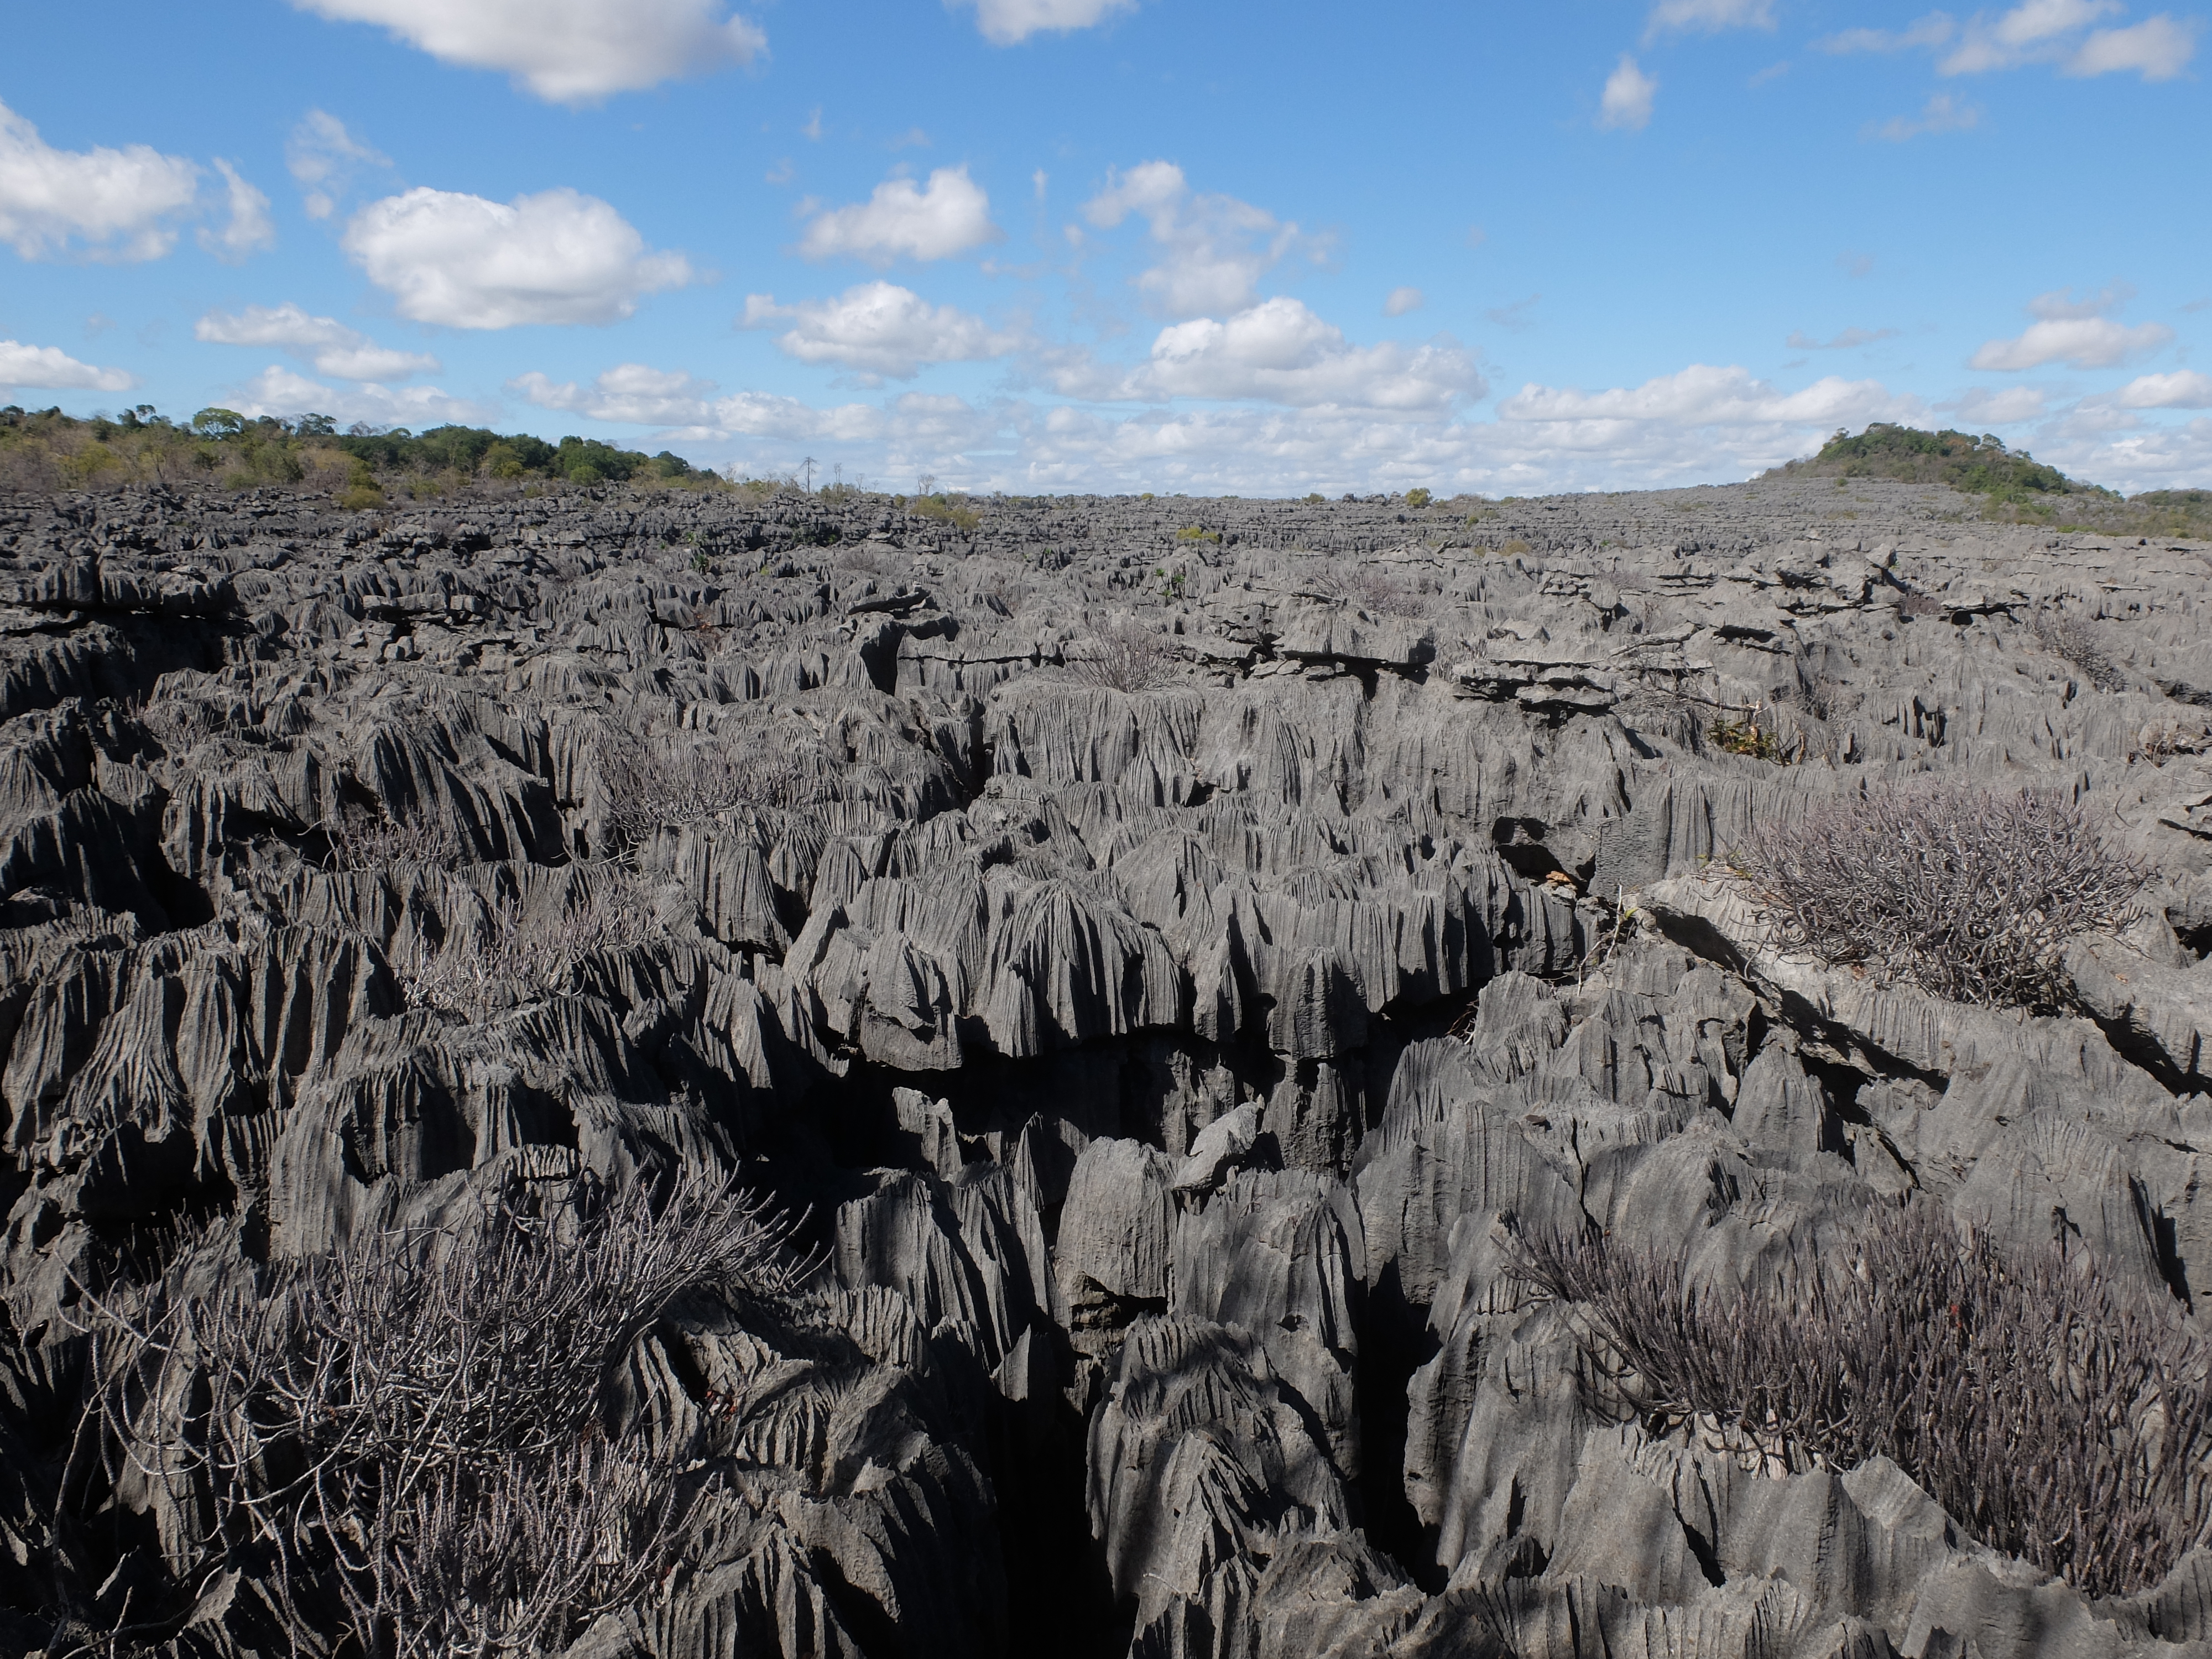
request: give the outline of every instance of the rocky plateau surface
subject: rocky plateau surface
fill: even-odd
[[[67,1513],[85,1358],[79,1286],[122,1274],[185,1224],[228,1224],[258,1260],[313,1255],[495,1182],[732,1170],[798,1214],[815,1266],[802,1294],[740,1317],[663,1322],[641,1347],[640,1407],[726,1474],[750,1519],[717,1532],[678,1589],[592,1626],[575,1658],[1020,1654],[1618,1659],[2146,1659],[2212,1655],[2212,1553],[2133,1596],[2095,1600],[1980,1544],[1894,1464],[1787,1468],[1592,1408],[1563,1315],[1509,1272],[1500,1224],[1595,1226],[1742,1283],[1876,1203],[1915,1192],[2024,1247],[2067,1232],[2116,1275],[2197,1312],[2212,1271],[2212,545],[2122,543],[1979,522],[1966,499],[1932,487],[1795,479],[1723,489],[1480,504],[1069,499],[979,503],[976,522],[794,492],[578,492],[340,514],[308,497],[125,495],[0,503],[0,1652],[43,1650],[64,1593],[103,1606],[130,1529]],[[2072,953],[2073,1012],[1999,1014],[1773,955],[1712,861],[1745,831],[1884,780],[2058,791],[2094,813],[2153,875],[2141,921]],[[177,1655],[270,1653],[249,1596],[226,1593],[161,1640]]]

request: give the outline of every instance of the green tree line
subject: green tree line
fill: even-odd
[[[171,487],[299,487],[327,489],[344,505],[371,507],[392,493],[437,495],[481,480],[520,483],[707,487],[720,480],[665,449],[654,456],[571,434],[555,443],[535,436],[450,424],[416,433],[404,428],[378,429],[358,424],[341,432],[331,416],[309,413],[292,422],[212,406],[178,422],[143,404],[113,416],[70,417],[57,408],[33,412],[12,404],[0,408],[0,489],[39,491],[154,483]]]

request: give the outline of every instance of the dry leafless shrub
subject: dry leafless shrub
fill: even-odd
[[[559,912],[530,912],[508,901],[493,911],[488,933],[456,933],[440,951],[400,975],[410,1004],[460,1014],[475,1022],[515,1005],[564,994],[574,988],[576,970],[596,956],[665,940],[668,931],[643,896],[623,885],[590,893]]]
[[[2204,753],[2212,744],[2212,727],[2202,720],[2185,720],[2169,715],[2146,723],[2138,732],[2130,757],[2160,768],[2179,757]]]
[[[347,807],[323,826],[329,842],[332,868],[356,872],[383,872],[404,865],[416,865],[454,871],[469,860],[449,823],[424,814],[397,817],[357,807]]]
[[[2085,617],[2054,606],[2038,607],[2030,618],[2030,629],[2043,647],[2077,667],[2096,689],[2109,691],[2123,689],[2126,678],[2106,655],[2094,626]]]
[[[1990,1006],[2050,1010],[2063,1005],[2067,991],[2057,961],[2068,940],[2084,932],[2115,932],[2130,919],[2147,874],[2140,864],[2109,846],[2078,805],[2044,795],[1923,786],[1887,787],[1814,809],[1802,823],[1761,827],[1738,841],[1728,856],[1783,948],[1872,972],[1882,983],[1909,981],[1937,996]]]
[[[329,1255],[253,1268],[201,1235],[143,1292],[87,1297],[94,1394],[77,1474],[121,1495],[167,1498],[164,1550],[178,1596],[141,1611],[149,1635],[181,1621],[198,1589],[227,1569],[258,1574],[299,1638],[320,1631],[372,1659],[556,1653],[596,1617],[649,1595],[673,1568],[684,1522],[706,1487],[683,1477],[673,1449],[617,1429],[609,1385],[637,1340],[689,1295],[779,1296],[806,1270],[787,1254],[787,1225],[735,1184],[684,1176],[657,1202],[640,1188],[549,1211],[516,1183],[459,1224],[375,1232]]]
[[[1376,564],[1361,564],[1332,578],[1328,585],[1336,595],[1375,615],[1417,619],[1429,615],[1432,598],[1420,590],[1414,577],[1395,578]]]
[[[1176,660],[1160,635],[1136,627],[1126,625],[1114,629],[1066,659],[1072,675],[1083,684],[1129,693],[1154,690],[1172,682]]]
[[[611,726],[597,739],[595,751],[610,823],[623,847],[633,847],[659,829],[707,820],[738,807],[787,808],[806,799],[806,773],[786,747],[757,733],[740,742],[713,738],[674,750],[626,727]]]
[[[1605,1399],[1638,1413],[1658,1432],[1699,1419],[1717,1419],[1735,1445],[1771,1465],[1850,1468],[1880,1455],[1897,1462],[1974,1536],[2096,1595],[2125,1595],[2158,1583],[2187,1550],[2212,1535],[2212,1407],[2205,1346],[2170,1302],[2124,1289],[2077,1249],[2014,1255],[1926,1204],[1878,1214],[1827,1275],[1808,1272],[1739,1291],[1699,1291],[1687,1284],[1683,1255],[1609,1248],[1601,1237],[1522,1238],[1516,1272],[1540,1294],[1575,1306],[1579,1336]]]

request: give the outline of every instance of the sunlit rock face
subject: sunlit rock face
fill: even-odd
[[[608,1429],[673,1447],[717,1497],[689,1514],[681,1568],[573,1638],[574,1655],[1692,1656],[2164,1656],[2212,1643],[2212,1558],[2179,1539],[2154,1581],[2099,1598],[2002,1551],[1887,1455],[1842,1462],[1715,1420],[1637,1410],[1636,1381],[1593,1358],[1586,1322],[1516,1272],[1520,1238],[1596,1233],[1720,1297],[1827,1270],[1875,1208],[1933,1205],[2015,1252],[2064,1246],[2158,1316],[2193,1322],[2211,1276],[2212,551],[1988,524],[1942,489],[1817,478],[1652,495],[1451,503],[991,499],[972,526],[880,497],[676,490],[464,498],[356,514],[304,497],[85,496],[0,507],[0,1651],[61,1650],[138,1620],[141,1648],[194,1656],[343,1651],[335,1601],[288,1610],[281,1568],[248,1540],[210,1559],[191,1506],[86,1449],[88,1330],[192,1234],[266,1273],[521,1184],[556,1211],[573,1191],[735,1174],[793,1217],[796,1291],[676,1305],[609,1371]],[[1974,1006],[1784,947],[1730,864],[1747,836],[1896,782],[2063,795],[2146,879],[2128,925],[2069,942],[2050,1008]]]

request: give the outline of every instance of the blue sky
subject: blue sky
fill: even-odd
[[[19,8],[0,69],[0,398],[83,412],[143,403],[185,416],[204,405],[422,428],[448,420],[609,440],[756,473],[817,461],[882,487],[1281,494],[1411,487],[1502,494],[1735,480],[1875,418],[1989,430],[2079,475],[2130,489],[2212,483],[2212,242],[2205,17],[2127,0],[2052,0],[1951,13],[1859,0],[1656,0],[1656,4],[1224,6],[1193,0],[976,0],[812,7],[721,0],[215,0],[191,7]]]

